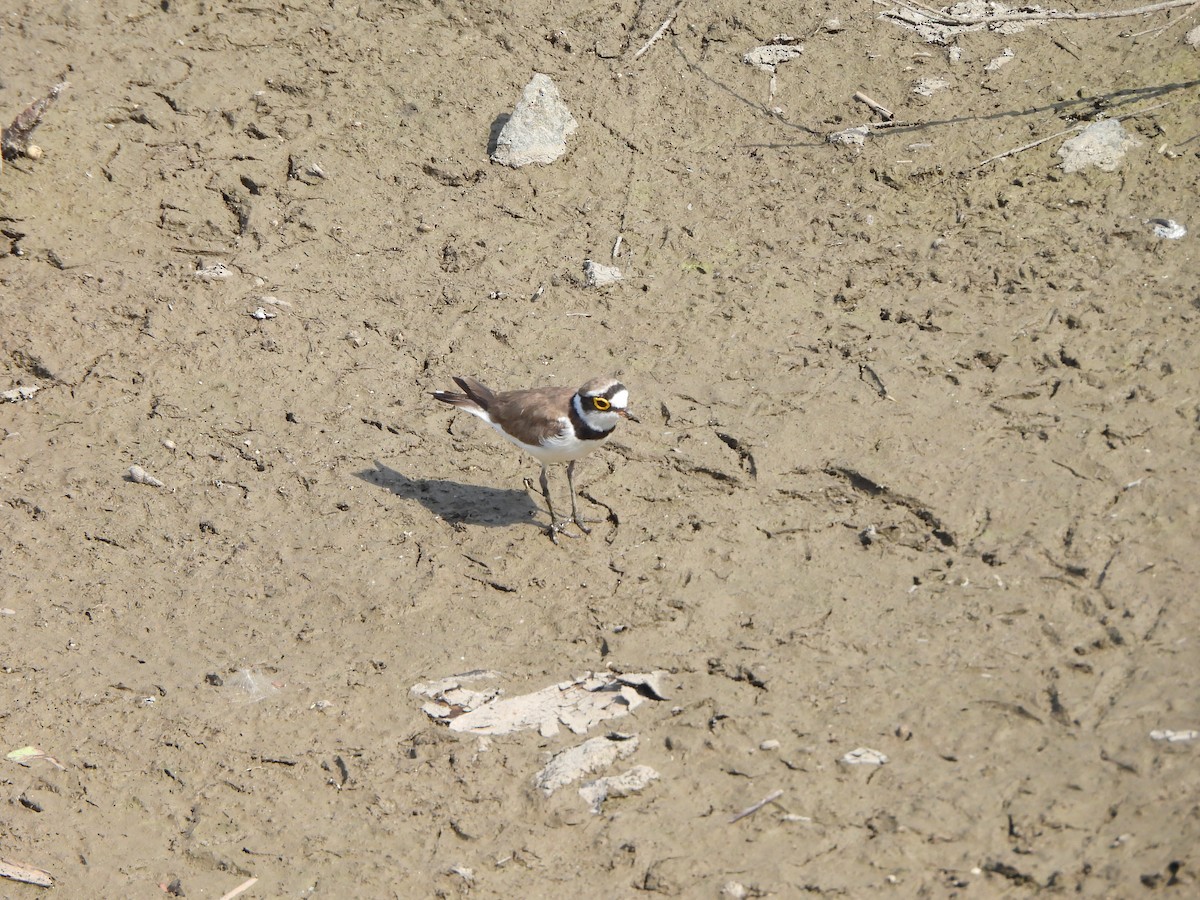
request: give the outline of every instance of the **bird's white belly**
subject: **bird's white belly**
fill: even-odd
[[[544,464],[564,464],[580,458],[606,441],[607,437],[597,441],[583,441],[577,438],[569,426],[569,420],[561,419],[562,429],[559,435],[548,439],[542,445],[530,445],[513,437],[494,424],[492,425],[506,439]]]

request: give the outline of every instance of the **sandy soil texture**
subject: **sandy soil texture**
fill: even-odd
[[[1197,10],[962,32],[939,45],[884,17],[886,3],[686,3],[650,50],[635,58],[675,3],[135,0],[9,0],[0,11],[0,120],[5,124],[59,81],[70,82],[32,136],[43,155],[6,160],[0,179],[0,391],[35,388],[0,404],[0,755],[32,746],[53,758],[1,759],[0,858],[50,872],[55,889],[0,880],[0,897],[216,898],[256,877],[242,897],[861,897],[1194,896],[1200,882],[1200,686],[1200,388],[1200,52],[1185,41]],[[534,462],[429,395],[463,373],[502,389],[620,376],[639,415],[578,470],[582,511],[600,522],[590,536],[550,543]],[[430,718],[412,686],[479,669],[509,698],[583,678],[663,672],[660,698],[635,685],[636,709],[588,728],[481,735]],[[535,71],[552,77],[579,126],[556,163],[510,170],[488,162],[488,143]],[[652,770],[658,777],[592,811],[575,781],[546,796],[533,779],[553,754],[613,731],[629,736],[588,779]],[[1114,170],[1062,171],[1061,144],[1101,118],[1119,119],[1129,139]],[[742,62],[744,53],[785,34],[805,50],[770,73]],[[829,143],[828,134],[883,120],[855,92],[895,113],[859,146]],[[586,287],[587,259],[621,268],[616,286]],[[882,766],[842,762],[859,748],[886,756]],[[1155,234],[1155,218],[1188,228],[1177,240]],[[550,486],[566,508],[562,468]],[[164,485],[130,479],[135,464]]]

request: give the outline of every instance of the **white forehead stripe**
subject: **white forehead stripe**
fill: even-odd
[[[611,400],[612,406],[619,409],[625,409],[628,405],[628,390],[622,389],[614,394]]]

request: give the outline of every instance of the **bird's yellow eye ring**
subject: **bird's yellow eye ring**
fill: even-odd
[[[603,397],[595,397],[592,402],[595,409],[602,412],[609,411],[611,407],[611,404],[609,400]]]

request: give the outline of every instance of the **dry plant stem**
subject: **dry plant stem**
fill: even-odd
[[[1066,130],[1061,131],[990,157],[972,166],[963,173],[973,171],[989,164],[1036,147],[1046,142],[1082,129],[1086,125],[1080,124]]]
[[[733,824],[755,813],[767,805],[779,799],[784,794],[783,790],[775,790],[761,800],[731,817],[728,824]]]
[[[1069,129],[1064,130],[988,158],[963,171],[960,174],[976,170],[991,163],[1017,154],[1036,147],[1046,142],[1083,129],[1089,124],[1080,123]],[[1136,117],[1169,105],[1165,102],[1121,116],[1113,117],[1118,121]]]
[[[684,0],[678,0],[668,16],[662,24],[642,47],[634,54],[633,59],[635,60],[639,58],[649,50],[660,38],[670,26],[683,4]]]
[[[1164,2],[1123,10],[1088,12],[1064,12],[1053,10],[1034,12],[1020,12],[966,16],[957,16],[931,10],[921,4],[903,2],[899,4],[924,16],[928,22],[944,25],[962,25],[995,24],[1009,22],[1031,22],[1057,20],[1078,21],[1108,19],[1141,15],[1198,5],[1200,0],[1168,0]]]
[[[894,113],[870,97],[861,92],[856,92],[853,99],[864,104],[883,117],[890,122],[895,118]]]
[[[32,867],[0,859],[0,878],[5,878],[25,883],[46,887],[53,886],[53,878],[48,872]]]
[[[251,877],[233,889],[222,896],[219,900],[231,900],[244,892],[257,883],[258,878]]]
[[[1182,23],[1186,24],[1191,17],[1197,12],[1197,9],[1193,9],[1186,12],[1174,20],[1162,25],[1140,31],[1124,33],[1121,35],[1133,38],[1138,38],[1148,34],[1158,35]]]

